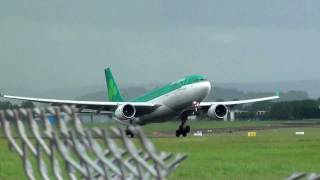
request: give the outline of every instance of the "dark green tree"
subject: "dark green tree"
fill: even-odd
[[[6,109],[11,108],[14,106],[8,101],[3,101],[1,102],[0,103],[0,109]]]
[[[29,101],[24,101],[21,103],[21,107],[24,108],[34,108],[35,106],[33,102]]]

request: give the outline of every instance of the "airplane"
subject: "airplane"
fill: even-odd
[[[101,101],[84,101],[70,100],[48,99],[14,96],[0,94],[1,97],[12,99],[24,100],[42,103],[48,103],[54,105],[72,105],[78,108],[80,113],[86,110],[93,110],[97,113],[110,113],[114,119],[129,126],[130,125],[143,125],[151,123],[156,123],[168,121],[178,117],[181,121],[181,123],[176,131],[176,137],[186,137],[190,131],[190,127],[186,124],[189,116],[194,115],[198,115],[202,112],[206,113],[211,118],[216,118],[221,119],[225,117],[233,106],[241,104],[257,102],[278,99],[279,95],[261,98],[244,100],[219,102],[203,102],[209,94],[212,88],[210,81],[205,76],[199,75],[190,75],[149,92],[141,96],[128,101],[125,101],[113,76],[110,68],[105,68],[105,75],[109,101],[105,102]],[[127,128],[126,132],[128,136],[134,136],[134,133]]]

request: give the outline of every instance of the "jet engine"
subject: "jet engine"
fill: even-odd
[[[136,112],[136,110],[134,106],[130,104],[123,104],[118,106],[115,112],[115,117],[120,120],[124,120],[133,118],[135,116]]]
[[[222,104],[218,105],[211,105],[208,111],[208,116],[211,118],[217,118],[221,119],[225,117],[226,116],[228,112],[228,108],[224,105],[220,105]]]

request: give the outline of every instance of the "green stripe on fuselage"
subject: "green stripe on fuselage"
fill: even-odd
[[[192,76],[188,76],[182,79],[171,83],[160,88],[154,90],[145,94],[145,95],[132,99],[131,102],[144,102],[152,100],[161,96],[169,93],[182,87],[183,86],[199,82],[207,79],[206,78],[206,77],[199,75],[190,75]]]

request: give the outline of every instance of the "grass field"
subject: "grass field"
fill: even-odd
[[[242,132],[225,134],[218,134],[208,137],[195,137],[179,138],[171,137],[151,138],[157,148],[162,151],[173,152],[182,152],[188,154],[188,157],[168,179],[283,179],[291,174],[295,172],[320,172],[320,128],[290,128],[288,129],[278,129],[258,131],[256,137],[247,137],[246,132]],[[10,152],[5,141],[1,138],[0,143],[0,179],[11,179],[9,180],[23,179],[24,174],[21,162],[15,153]],[[205,122],[191,122],[192,128],[210,128],[229,127],[256,126],[267,125],[273,122]],[[145,131],[150,132],[156,130],[175,130],[178,124],[176,123],[165,123],[163,124],[154,124],[145,127]],[[296,136],[294,131],[305,131],[305,136]]]
[[[306,133],[304,137],[294,135],[294,131],[302,129],[287,129],[263,131],[258,131],[256,139],[247,137],[245,132],[229,134],[221,134],[210,137],[191,137],[184,139],[165,138],[163,139],[154,139],[155,144],[162,150],[166,150],[174,152],[184,152],[188,154],[188,158],[169,179],[262,179],[282,179],[294,172],[320,172],[320,134],[319,129],[304,129]]]
[[[223,128],[250,127],[258,127],[272,125],[281,125],[282,123],[286,123],[289,121],[237,121],[233,122],[215,121],[209,121],[205,120],[201,121],[191,120],[192,121],[188,121],[188,125],[190,125],[192,129],[209,128]],[[178,127],[180,125],[180,121],[171,121],[173,122],[159,123],[154,123],[143,126],[143,130],[147,133],[151,133],[157,131],[175,131]],[[87,127],[108,127],[116,124],[117,123],[100,124],[102,123],[98,124],[88,124]]]

